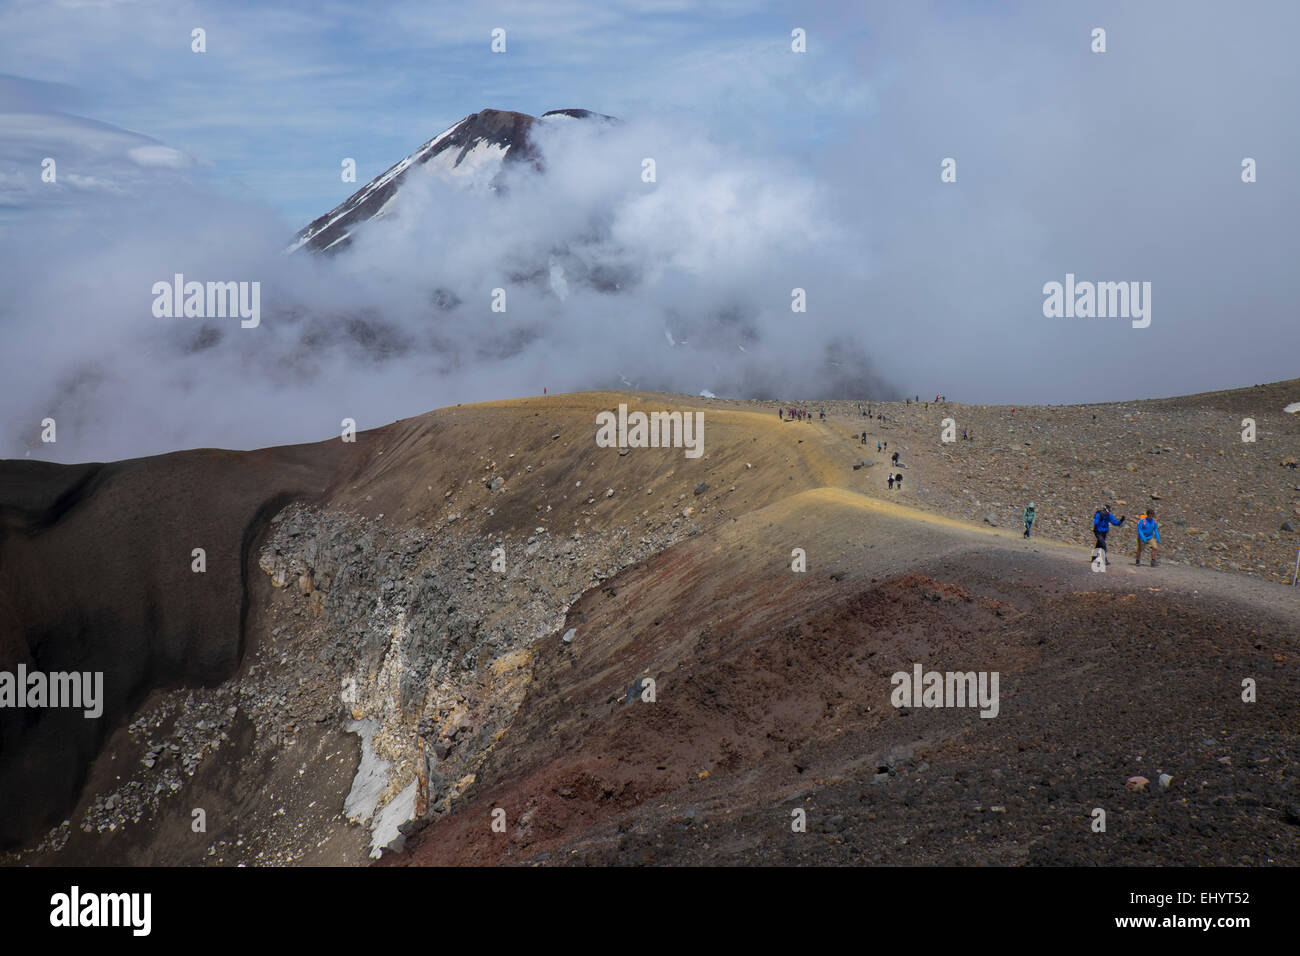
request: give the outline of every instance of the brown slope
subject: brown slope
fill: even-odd
[[[910,862],[915,863],[1295,863],[1293,724],[1298,710],[1294,597],[1256,586],[1246,598],[1219,574],[1183,569],[1163,575],[1158,591],[1134,573],[1093,574],[1066,549],[1035,546],[869,506],[838,493],[810,492],[670,549],[585,596],[569,616],[577,639],[538,647],[528,697],[458,813],[434,821],[401,861],[425,864],[506,863]],[[963,710],[896,710],[889,704],[889,675],[916,662],[938,670],[998,670],[1002,676],[1001,713],[989,721]],[[1156,796],[1129,794],[1122,785],[1129,775],[1161,770],[1178,778],[1176,788]],[[1111,837],[1091,838],[1088,812],[1099,804],[1112,812]],[[1241,675],[1256,675],[1267,704],[1245,705],[1238,698]],[[789,546],[813,541],[805,576],[788,569]],[[809,811],[809,834],[791,834],[789,813],[796,805]],[[644,675],[656,679],[656,701],[639,698]],[[505,811],[508,828],[497,834],[488,826],[497,807]]]

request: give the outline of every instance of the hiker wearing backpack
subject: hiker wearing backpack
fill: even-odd
[[[1137,556],[1134,564],[1140,566],[1142,552],[1144,544],[1149,544],[1151,553],[1151,566],[1156,567],[1158,563],[1157,554],[1157,547],[1160,540],[1154,509],[1149,509],[1146,514],[1140,515],[1136,525],[1137,541]]]
[[[1024,511],[1022,517],[1025,527],[1024,537],[1029,539],[1032,526],[1036,518],[1035,506],[1031,501]]]
[[[1126,516],[1115,519],[1109,505],[1103,505],[1094,513],[1093,525],[1096,542],[1095,548],[1100,549],[1105,557],[1105,563],[1109,564],[1107,545],[1107,534],[1112,526],[1119,526],[1124,523]]]

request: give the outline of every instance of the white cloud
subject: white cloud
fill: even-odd
[[[159,145],[147,145],[131,148],[127,154],[139,165],[149,167],[187,168],[191,163],[189,157],[181,151],[170,147]]]
[[[353,246],[333,259],[281,255],[284,238],[266,213],[219,198],[161,192],[124,204],[87,207],[79,228],[41,231],[0,247],[0,283],[15,293],[0,304],[0,321],[15,347],[0,356],[7,420],[0,423],[0,455],[28,450],[32,424],[49,414],[59,422],[59,446],[32,451],[75,459],[123,457],[199,445],[247,447],[323,438],[343,416],[370,426],[455,402],[634,382],[638,387],[727,394],[786,389],[804,393],[832,388],[825,361],[832,355],[867,388],[870,373],[852,350],[835,351],[857,322],[844,278],[856,272],[826,189],[768,158],[680,122],[631,122],[612,129],[573,123],[540,139],[548,171],[543,178],[516,167],[502,196],[467,190],[417,167],[384,219],[355,230]],[[237,320],[154,318],[151,287],[179,272],[196,281],[261,281],[261,327],[241,330]],[[809,314],[792,316],[790,292],[798,284],[815,289]],[[641,182],[641,157],[658,158],[659,182]],[[491,312],[492,288],[507,289],[507,312]]]

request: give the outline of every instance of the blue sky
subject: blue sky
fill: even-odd
[[[533,112],[577,106],[622,116],[688,111],[697,119],[712,112],[728,136],[748,136],[756,149],[773,149],[798,129],[803,148],[867,110],[868,83],[852,62],[851,38],[866,27],[856,18],[813,36],[810,56],[798,60],[789,54],[790,30],[821,17],[797,16],[784,5],[736,0],[698,6],[666,0],[625,3],[346,3],[148,2],[144,0],[22,0],[0,4],[0,58],[11,103],[109,124],[179,149],[194,162],[188,175],[273,205],[296,227],[345,198],[349,191],[337,175],[341,158],[355,157],[361,184],[466,114],[487,107]],[[0,161],[31,161],[46,145],[11,140]],[[506,53],[491,53],[491,30],[506,29]],[[205,29],[207,52],[191,52],[191,30]]]

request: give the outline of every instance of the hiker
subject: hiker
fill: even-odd
[[[1126,516],[1122,516],[1116,521],[1109,505],[1103,505],[1094,513],[1093,525],[1096,542],[1095,547],[1101,550],[1105,558],[1105,563],[1109,564],[1107,545],[1107,535],[1111,526],[1119,526],[1124,523]]]
[[[1031,533],[1031,529],[1036,517],[1035,506],[1033,502],[1030,502],[1024,511],[1022,517],[1025,526],[1024,537],[1029,538]]]
[[[903,477],[901,473],[898,473],[895,477],[895,483],[897,488],[901,490],[902,483],[903,481]]]
[[[861,436],[861,444],[865,445],[867,442],[867,437],[864,431]]]
[[[1144,544],[1149,544],[1151,553],[1151,566],[1156,567],[1158,563],[1157,554],[1157,548],[1160,538],[1154,509],[1149,509],[1145,514],[1140,515],[1136,525],[1137,541],[1137,556],[1134,564],[1140,566],[1142,552]]]
[[[897,466],[899,457],[899,453],[896,451],[892,456],[891,460],[894,465]]]
[[[894,478],[891,473],[888,477],[888,486],[891,491],[894,486]]]
[[[963,428],[963,431],[962,436],[963,440],[968,440],[968,432],[966,428]]]
[[[887,441],[883,441],[883,449],[886,450],[888,445]]]
[[[880,440],[878,440],[877,443],[877,448],[879,454],[882,450],[882,444]]]
[[[778,416],[780,420],[784,420],[783,409],[779,407],[778,410]]]

